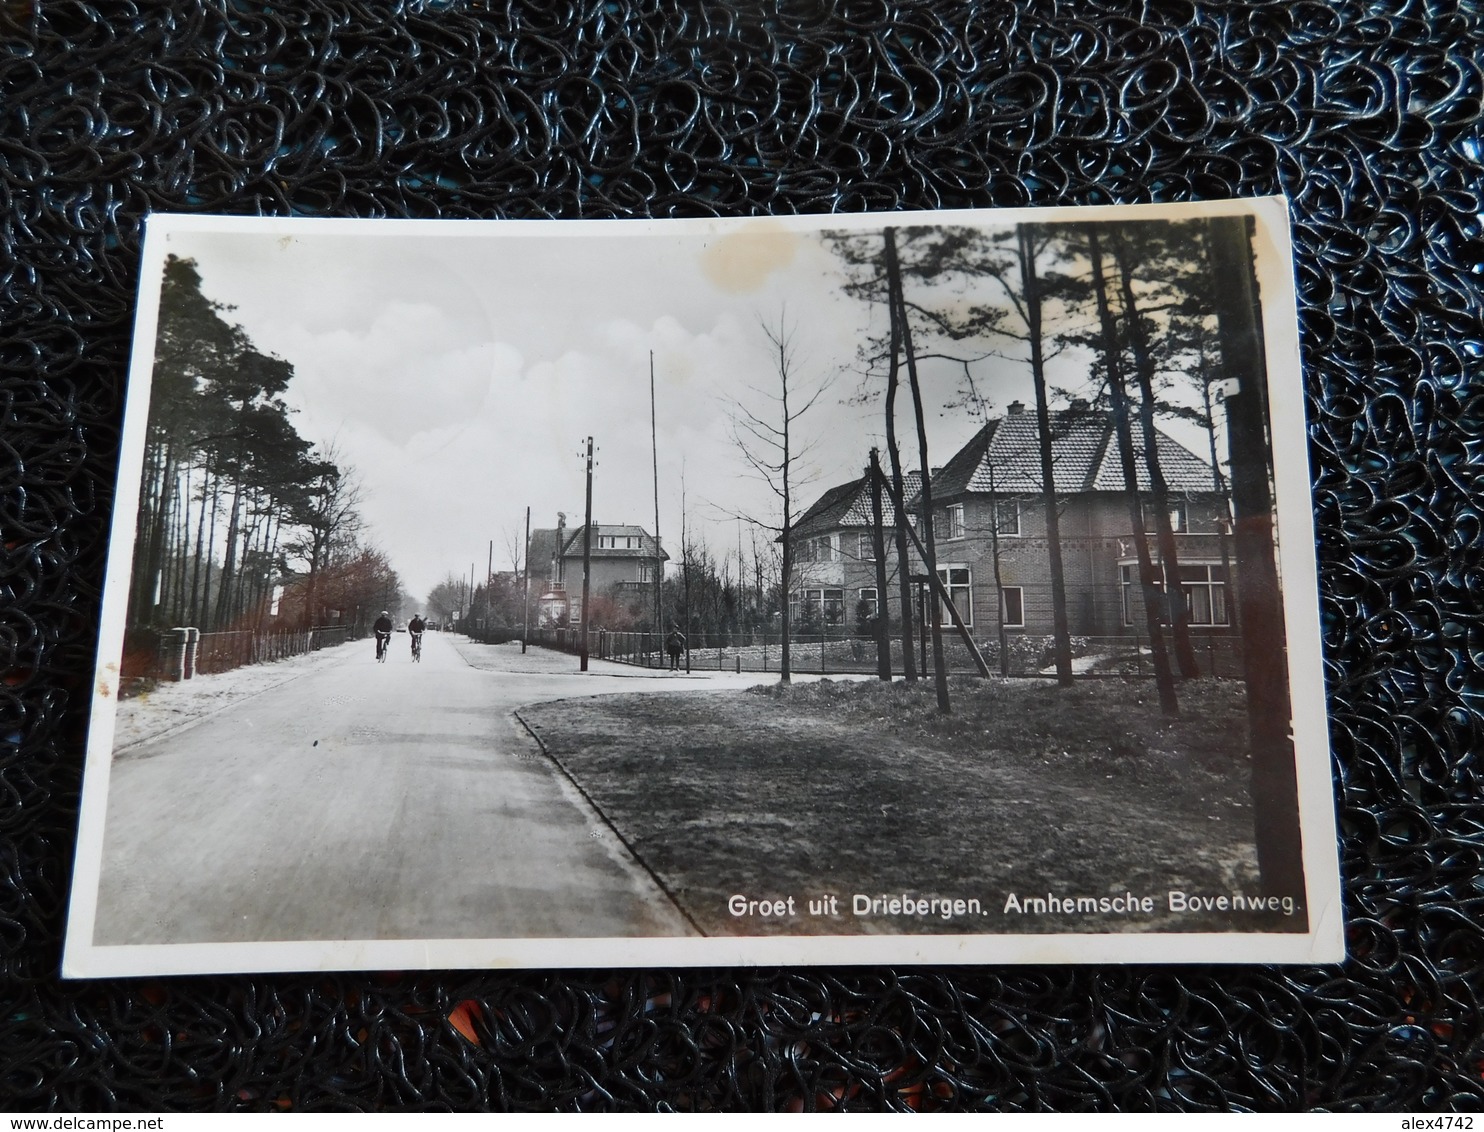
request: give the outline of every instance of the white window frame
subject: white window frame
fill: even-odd
[[[970,628],[974,626],[973,607],[972,569],[965,563],[950,563],[938,567],[939,578],[948,592],[965,626]],[[932,599],[940,604],[943,624],[951,624],[951,618],[946,607],[942,605],[941,600],[935,593]],[[954,571],[962,571],[964,580],[960,582],[952,581]],[[959,599],[962,591],[963,600]]]
[[[1186,501],[1182,499],[1169,499],[1168,515],[1172,534],[1189,533],[1189,509]],[[1157,534],[1156,513],[1152,501],[1147,501],[1143,509],[1145,520],[1145,534]]]
[[[1002,624],[1004,628],[1025,628],[1025,594],[1023,586],[1001,586],[1000,591],[1000,599]],[[1015,591],[1018,595],[1018,601],[1020,612],[1019,621],[1010,620],[1007,597],[1010,591]]]
[[[858,602],[869,602],[871,611],[869,617],[874,620],[879,614],[880,605],[877,587],[861,587],[858,591]]]
[[[864,562],[875,562],[874,543],[874,538],[871,532],[863,532],[858,534],[858,560]]]
[[[1181,563],[1181,568],[1203,568],[1206,574],[1206,580],[1179,581],[1190,627],[1214,629],[1229,628],[1231,624],[1230,589],[1228,581],[1212,580],[1212,570],[1221,568],[1221,562],[1195,561]],[[1123,625],[1133,627],[1131,596],[1135,589],[1142,593],[1142,587],[1138,577],[1138,563],[1120,563],[1120,584]],[[1213,619],[1204,621],[1195,619],[1192,597],[1189,588],[1207,588],[1207,600]],[[1223,620],[1214,620],[1215,601],[1214,596],[1216,590],[1221,590]],[[1156,563],[1155,587],[1163,594],[1164,588],[1162,573]],[[1161,624],[1169,624],[1170,610],[1166,609]]]
[[[943,533],[940,537],[945,541],[963,540],[966,536],[965,517],[965,508],[963,503],[945,506],[943,513],[944,519]]]
[[[991,520],[997,537],[1004,538],[1008,537],[1013,538],[1021,536],[1022,522],[1020,499],[1013,497],[997,497],[993,503]],[[1001,529],[1002,518],[1001,507],[1013,508],[1013,529]]]

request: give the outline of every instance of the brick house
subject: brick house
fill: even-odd
[[[998,633],[1000,615],[1007,631],[1050,635],[1053,625],[1048,547],[1036,416],[1016,401],[998,420],[991,420],[932,478],[938,569],[962,615],[980,639]],[[1145,621],[1136,552],[1112,414],[1075,401],[1070,409],[1051,413],[1054,482],[1059,504],[1059,530],[1071,634],[1087,636],[1140,635]],[[1185,607],[1194,633],[1227,635],[1232,632],[1227,598],[1230,563],[1228,507],[1211,466],[1161,431],[1156,442],[1160,465],[1167,484]],[[1136,469],[1142,491],[1151,488],[1138,425],[1135,421]],[[1144,505],[1151,552],[1158,568],[1158,550],[1147,496]]]
[[[862,615],[874,619],[880,602],[872,538],[872,505],[868,477],[864,476],[827,491],[792,525],[793,568],[789,594],[791,622],[796,626],[813,622],[830,627],[856,628]],[[897,585],[897,558],[894,533],[895,513],[889,498],[884,493],[882,501],[888,585],[890,591]],[[921,473],[909,473],[905,478],[905,494],[915,496],[921,484]]]
[[[534,586],[539,584],[538,614],[541,626],[582,623],[583,527],[567,528],[565,514],[559,512],[557,528],[532,530],[526,554]],[[654,580],[669,557],[644,528],[630,524],[610,525],[593,523],[589,583],[591,597],[610,597],[617,601],[631,602],[653,592]]]

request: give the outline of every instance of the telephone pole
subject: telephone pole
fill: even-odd
[[[589,667],[589,655],[588,646],[590,603],[590,574],[592,531],[593,438],[589,436],[586,440],[586,494],[583,545],[583,581],[580,626],[580,671],[587,672]]]
[[[655,384],[653,350],[649,352],[650,375],[652,451],[655,525],[654,529],[655,551],[654,621],[653,626],[656,641],[661,641],[664,635],[662,609],[663,556],[661,548],[660,535],[659,492],[657,460],[657,441]]]
[[[529,632],[529,561],[530,539],[530,506],[526,510],[525,533],[525,550],[523,557],[524,580],[523,585],[523,630],[521,642],[521,650],[524,655],[526,651]]]

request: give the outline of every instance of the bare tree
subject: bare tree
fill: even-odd
[[[295,500],[293,520],[300,533],[283,544],[288,559],[298,559],[306,563],[307,581],[304,614],[307,627],[316,623],[318,612],[318,583],[332,550],[338,545],[356,542],[362,525],[359,513],[361,490],[359,478],[353,467],[343,462],[333,441],[312,457],[315,479]]]
[[[746,515],[738,516],[776,534],[781,547],[780,594],[782,636],[780,682],[787,685],[791,680],[789,595],[793,562],[792,529],[797,491],[804,485],[798,473],[798,463],[814,446],[800,440],[796,429],[834,380],[832,376],[811,384],[801,381],[797,374],[793,330],[781,309],[776,326],[760,319],[760,325],[767,340],[777,382],[771,390],[749,386],[756,408],[736,399],[729,402],[728,411],[734,440],[748,465],[778,499],[778,510],[771,519]]]

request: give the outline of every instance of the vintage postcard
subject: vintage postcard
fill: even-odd
[[[292,970],[758,964],[1339,961],[1343,943],[1290,242],[1283,200],[1194,205],[637,222],[362,221],[154,215],[148,222],[64,968],[68,977]]]

